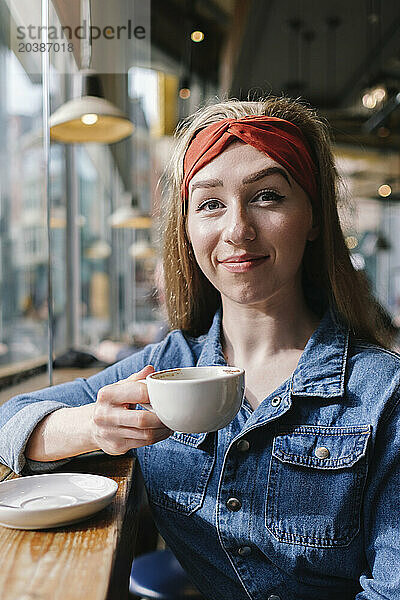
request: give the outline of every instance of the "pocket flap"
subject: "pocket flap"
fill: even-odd
[[[366,452],[371,426],[367,425],[339,427],[309,426],[299,426],[289,432],[285,432],[275,437],[272,452],[273,456],[282,462],[314,468],[333,469],[349,467],[356,463]]]
[[[188,433],[174,432],[170,439],[175,440],[183,444],[193,447],[199,447],[202,442],[207,438],[208,433]]]

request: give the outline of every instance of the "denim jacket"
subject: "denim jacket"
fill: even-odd
[[[400,360],[398,355],[355,339],[340,325],[333,312],[328,311],[309,340],[294,373],[253,411],[245,398],[237,416],[226,428],[214,433],[192,434],[174,433],[169,439],[136,450],[157,525],[164,538],[205,597],[214,600],[400,600]],[[26,460],[23,453],[27,439],[39,420],[56,409],[95,401],[98,390],[151,364],[158,370],[179,366],[226,365],[220,343],[221,314],[218,310],[208,333],[197,338],[188,337],[178,330],[171,332],[161,343],[151,345],[94,376],[13,398],[0,408],[0,459],[16,471],[25,473],[49,470],[63,462],[43,463]]]

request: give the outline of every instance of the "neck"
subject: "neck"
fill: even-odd
[[[300,296],[292,295],[284,302],[280,299],[261,306],[253,306],[240,305],[225,298],[223,299],[222,344],[228,363],[243,365],[261,362],[272,356],[288,351],[297,350],[302,351],[318,324],[319,318],[309,310],[301,293]]]

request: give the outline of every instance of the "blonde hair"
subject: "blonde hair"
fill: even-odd
[[[389,345],[389,335],[382,322],[381,310],[371,295],[366,278],[353,267],[340,225],[337,207],[338,197],[337,184],[338,178],[332,154],[330,136],[325,122],[319,118],[315,111],[298,101],[283,97],[268,97],[258,101],[229,100],[203,107],[182,122],[177,128],[175,150],[170,162],[166,181],[169,188],[169,196],[164,217],[163,254],[167,311],[171,327],[181,329],[190,335],[195,336],[206,332],[220,303],[220,294],[204,275],[198,266],[186,233],[185,222],[187,208],[181,199],[181,185],[183,178],[183,159],[190,142],[199,130],[213,123],[226,118],[239,118],[249,115],[265,115],[286,119],[299,127],[307,139],[317,171],[317,184],[319,192],[319,204],[313,207],[315,220],[318,224],[320,233],[315,241],[307,243],[303,259],[303,289],[309,308],[321,317],[329,305],[333,307],[355,336],[370,342],[385,346]]]

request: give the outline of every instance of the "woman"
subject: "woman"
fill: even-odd
[[[310,109],[285,98],[270,98],[262,102],[229,101],[201,109],[179,129],[176,153],[172,160],[171,199],[167,210],[164,255],[166,298],[172,331],[160,344],[154,344],[97,375],[12,399],[3,407],[0,455],[16,472],[47,471],[72,455],[100,448],[112,455],[136,449],[158,528],[199,589],[210,599],[330,600],[400,598],[399,473],[399,357],[389,351],[379,323],[379,312],[362,279],[353,268],[340,228],[336,205],[336,177],[326,127]],[[146,387],[139,381],[154,369],[208,364],[234,364],[246,370],[246,393],[241,409],[230,425],[217,433],[183,434],[167,430],[154,414],[144,410],[130,411],[132,405],[148,402]]]

